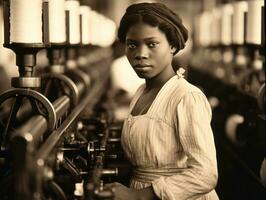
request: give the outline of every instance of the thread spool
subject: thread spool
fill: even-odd
[[[102,37],[102,33],[103,29],[102,25],[101,14],[100,14],[96,12],[94,24],[94,30],[93,28],[94,34],[94,36],[95,44],[99,46],[101,45]]]
[[[212,13],[211,30],[211,44],[215,46],[216,45],[220,44],[221,36],[221,25],[220,27],[221,21],[221,12],[219,8],[214,8],[216,9],[213,9]]]
[[[212,110],[213,110],[219,106],[220,105],[220,101],[217,97],[213,96],[210,96],[208,99],[210,105]]]
[[[66,12],[67,10],[69,14],[68,17],[68,31],[67,29],[68,35],[68,40],[69,44],[79,44],[80,42],[80,20],[79,16],[80,16],[79,12],[79,8],[80,4],[79,1],[73,0],[69,0],[65,2],[65,6]]]
[[[90,14],[91,8],[88,6],[80,6],[81,23],[81,43],[86,45],[90,43]]]
[[[209,46],[211,43],[211,20],[212,18],[211,13],[207,12],[203,12],[199,17],[199,32],[198,34],[199,44],[204,47]]]
[[[53,43],[62,43],[66,42],[66,24],[65,5],[65,0],[50,0],[49,3],[49,34],[50,42]]]
[[[112,45],[116,38],[116,30],[117,30],[115,22],[110,19],[107,19],[107,23],[110,30],[107,42],[106,41],[107,46]]]
[[[107,47],[109,45],[110,39],[110,32],[102,31],[103,35],[102,33],[102,45],[100,46]],[[108,29],[106,30],[111,30],[110,26],[109,25],[108,20],[107,18],[103,18],[103,24],[104,24],[103,28],[105,27]]]
[[[231,4],[226,4],[222,6],[221,11],[221,44],[226,45],[230,45],[232,40],[231,38],[232,24],[232,20],[233,8]]]
[[[244,44],[244,13],[247,12],[248,8],[248,5],[246,1],[243,1],[239,2],[234,2],[233,5],[233,14],[232,25],[233,23],[232,30],[232,43],[235,44],[241,45]]]
[[[10,42],[13,43],[41,43],[43,42],[42,37],[42,0],[10,0]]]
[[[265,157],[262,163],[261,162],[260,173],[260,179],[262,184],[266,187],[266,159]]]
[[[239,145],[243,144],[243,141],[241,141],[238,139],[237,132],[237,127],[245,121],[244,117],[242,115],[236,114],[231,114],[233,115],[229,116],[227,120],[226,119],[225,130],[226,134],[229,140],[236,145]]]
[[[99,22],[99,14],[95,11],[92,10],[90,13],[90,20],[91,18],[90,28],[91,44],[96,45],[100,44],[99,43],[99,36],[100,32],[99,27],[101,24]]]
[[[93,16],[93,12],[95,12],[91,9],[89,13],[89,17],[88,15],[89,19],[89,29],[88,27],[89,31],[88,35],[89,33],[89,44],[93,44],[93,22],[94,24],[93,20],[94,22]]]
[[[246,42],[249,44],[261,45],[262,39],[261,35],[262,25],[262,14],[261,10],[263,5],[264,7],[264,1],[262,0],[254,0],[252,1],[248,1],[248,5],[247,22],[247,27]]]
[[[99,46],[103,47],[107,45],[105,43],[106,41],[107,36],[108,38],[108,33],[105,31],[104,31],[106,27],[107,23],[106,24],[106,19],[103,15],[99,14],[98,17],[99,22],[100,26],[98,26],[99,32],[99,40],[98,42]]]
[[[105,20],[103,16],[100,14],[98,14],[98,21],[100,25],[99,27],[98,25],[98,36],[99,40],[98,41],[98,45],[102,47],[105,45],[103,45],[104,41],[104,38],[106,34],[104,30],[103,32],[105,24]]]
[[[4,23],[3,14],[2,7],[0,7],[0,44],[3,44],[4,42],[3,27]],[[2,48],[1,46],[0,49]],[[1,53],[0,55],[1,57]]]
[[[101,29],[101,37],[100,46],[105,47],[109,46],[110,45],[114,42],[116,35],[116,26],[114,22],[106,17],[102,15],[100,15],[100,18],[99,18],[101,26],[100,31]],[[104,31],[105,29],[109,31]]]
[[[18,72],[15,70],[13,70],[14,68],[13,64],[12,66],[10,60],[11,58],[14,59],[13,51],[12,53],[9,49],[3,47],[2,45],[4,44],[4,24],[3,11],[3,7],[0,6],[0,65],[5,66],[9,66],[11,67],[6,67],[5,69],[7,73],[8,76],[9,74],[9,77],[16,76],[18,76]],[[3,78],[0,82],[6,83],[5,79]],[[1,87],[5,86],[3,85],[2,85]],[[1,83],[0,84],[1,85]]]

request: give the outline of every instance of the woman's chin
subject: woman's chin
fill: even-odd
[[[150,79],[151,77],[148,73],[142,72],[136,72],[139,78]]]

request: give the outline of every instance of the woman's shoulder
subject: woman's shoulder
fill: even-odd
[[[195,109],[199,108],[207,110],[207,113],[209,113],[211,117],[211,108],[208,100],[206,96],[202,90],[196,86],[186,81],[187,89],[184,93],[182,97],[179,101],[177,105],[182,104],[179,106],[186,106],[191,108],[189,109]]]
[[[175,87],[173,89],[173,93],[176,95],[180,95],[182,96],[188,93],[199,93],[203,94],[203,92],[196,86],[191,83],[185,79],[183,78],[178,78],[180,79],[176,79],[176,83],[174,85]]]
[[[171,98],[173,103],[175,104],[179,104],[179,102],[183,99],[187,99],[191,98],[196,99],[201,99],[205,101],[206,99],[206,97],[202,91],[196,86],[186,80],[187,79],[182,78],[181,79],[177,79],[173,89],[171,92]]]

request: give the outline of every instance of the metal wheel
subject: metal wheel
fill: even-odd
[[[50,102],[45,96],[38,92],[30,89],[17,88],[15,89],[11,89],[4,93],[0,97],[0,107],[5,105],[5,102],[9,101],[11,103],[10,110],[6,109],[6,113],[4,117],[0,116],[0,123],[1,127],[0,130],[2,130],[0,136],[0,145],[6,144],[10,136],[9,132],[14,129],[18,126],[18,118],[22,115],[26,113],[27,116],[30,112],[31,115],[43,115],[47,119],[48,125],[48,130],[54,129],[56,122],[56,114],[52,104]],[[28,107],[25,105],[30,105]]]

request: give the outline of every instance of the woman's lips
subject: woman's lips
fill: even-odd
[[[146,70],[152,67],[150,66],[152,65],[144,64],[136,64],[138,65],[134,65],[134,69],[139,70]]]

